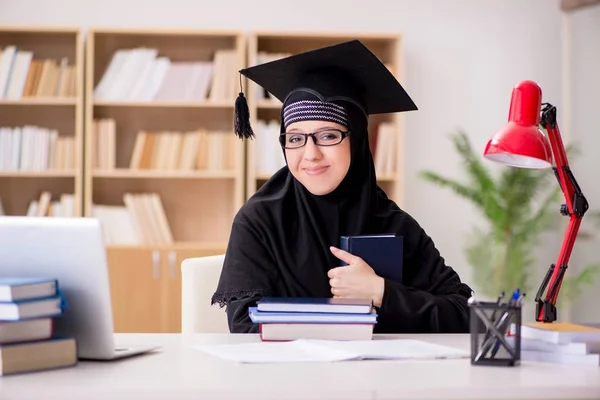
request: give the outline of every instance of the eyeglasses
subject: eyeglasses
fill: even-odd
[[[344,139],[345,137],[350,135],[350,131],[343,131],[335,129],[329,129],[313,133],[286,133],[280,134],[279,139],[281,146],[287,149],[296,149],[305,146],[308,137],[312,137],[314,143],[318,146],[332,146],[340,144]]]

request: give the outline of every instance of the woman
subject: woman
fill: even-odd
[[[220,280],[212,301],[226,307],[231,333],[257,333],[259,328],[249,318],[247,309],[263,297],[313,297],[370,298],[379,313],[375,333],[427,332],[468,332],[468,301],[472,291],[444,261],[431,239],[411,216],[397,206],[378,186],[367,133],[368,114],[413,110],[417,108],[397,81],[370,51],[357,40],[304,53],[240,71],[283,102],[280,141],[287,165],[274,174],[240,209],[234,220]],[[404,251],[402,283],[379,277],[364,260],[337,248],[341,235],[395,233],[403,237]],[[252,135],[248,121],[236,120],[237,133],[245,138]],[[340,268],[341,260],[350,265]]]

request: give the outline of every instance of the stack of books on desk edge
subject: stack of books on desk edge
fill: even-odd
[[[527,361],[573,365],[583,365],[600,367],[600,329],[592,326],[563,322],[543,323],[536,322],[521,325],[521,361]]]
[[[62,315],[64,311],[65,301],[59,289],[58,280],[38,278],[0,278],[0,376],[28,372],[38,371],[73,366],[77,364],[77,348],[75,339],[70,337],[61,337],[55,336],[54,319]]]
[[[356,340],[371,340],[374,326],[377,322],[377,315],[370,300],[362,299],[318,298],[280,298],[268,297],[257,302],[257,307],[249,307],[249,316],[253,322],[259,324],[260,337],[264,341],[285,341],[301,339]]]

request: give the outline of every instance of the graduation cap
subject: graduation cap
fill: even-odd
[[[415,104],[395,77],[381,61],[358,39],[305,52],[240,70],[240,73],[258,84],[284,104],[289,96],[300,91],[308,92],[325,102],[339,100],[351,102],[361,109],[365,116],[374,114],[391,113],[418,110]],[[248,107],[241,91],[235,106],[235,133],[240,137],[248,138],[254,135],[250,126]]]

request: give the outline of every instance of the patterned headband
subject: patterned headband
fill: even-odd
[[[285,127],[294,122],[306,120],[317,120],[334,122],[348,127],[348,118],[345,108],[339,105],[331,102],[325,102],[317,100],[298,100],[285,106],[283,114],[283,119]]]

